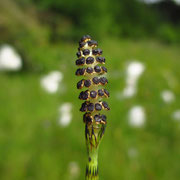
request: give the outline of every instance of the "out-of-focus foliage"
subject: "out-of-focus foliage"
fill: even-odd
[[[24,67],[36,70],[40,70],[44,68],[48,69],[51,65],[53,66],[55,61],[58,61],[59,55],[53,46],[57,43],[69,40],[69,41],[76,40],[83,34],[90,34],[102,40],[106,36],[112,36],[120,38],[129,38],[138,39],[157,38],[169,43],[180,43],[180,21],[178,17],[180,6],[175,5],[175,3],[171,2],[171,6],[167,3],[163,2],[157,5],[148,5],[135,0],[112,0],[88,1],[78,0],[74,1],[70,0],[65,1],[61,0],[40,0],[36,1],[30,0],[29,1],[23,0],[1,0],[0,3],[1,8],[0,15],[0,30],[1,34],[0,43],[7,42],[15,46],[24,58]],[[52,61],[48,61],[49,57],[51,57]],[[170,10],[166,13],[165,8]],[[32,61],[36,58],[36,62]],[[175,13],[173,10],[174,7]]]
[[[62,15],[69,19],[70,26],[66,32],[65,30],[63,36],[70,36],[77,39],[77,34],[90,32],[99,36],[102,37],[106,34],[117,35],[121,37],[132,37],[136,38],[151,37],[158,37],[163,40],[169,42],[179,42],[180,40],[179,36],[180,32],[179,28],[180,24],[180,6],[176,5],[174,1],[164,1],[154,5],[148,5],[136,0],[103,0],[95,1],[75,0],[77,1],[69,0],[65,1],[61,0],[43,0],[35,1],[31,0],[43,11],[50,12],[56,12],[58,16]],[[63,20],[57,20],[54,24],[58,25]],[[176,40],[173,39],[175,38],[168,35],[170,30],[174,37],[175,35]],[[165,31],[164,26],[168,27]],[[166,32],[167,34],[168,38],[165,37]]]
[[[76,68],[75,63],[78,44],[76,40],[85,34],[89,34],[98,41],[105,57],[108,70],[109,82],[107,89],[111,92],[108,100],[111,110],[107,115],[108,119],[108,126],[100,149],[99,160],[100,178],[106,180],[115,180],[119,179],[128,180],[147,180],[151,179],[166,180],[180,180],[179,164],[180,160],[180,135],[179,131],[180,123],[180,88],[179,84],[180,74],[180,53],[179,49],[180,33],[179,6],[170,1],[165,1],[152,5],[148,5],[132,0],[102,0],[98,1],[74,0],[0,0],[0,53],[2,45],[8,44],[16,50],[23,62],[23,67],[21,71],[13,72],[8,71],[0,72],[0,180],[67,180],[84,179],[86,152],[84,137],[84,125],[82,121],[82,114],[78,111],[81,103],[78,99],[79,92],[76,88],[76,83],[79,79],[74,75]],[[144,108],[143,124],[138,127],[133,127],[138,122],[129,123],[129,111],[134,107],[140,107]],[[137,81],[133,73],[138,74],[137,69],[130,75],[134,77],[128,81],[126,72],[127,64],[136,61],[145,69],[135,85],[132,79]],[[59,107],[64,104],[71,106],[72,121],[67,123],[65,127],[59,120],[63,110]],[[46,79],[46,83],[56,90],[56,82],[51,83],[47,75],[56,73],[54,80],[60,82],[58,92],[49,94],[42,86],[42,79]],[[134,86],[137,92],[134,96],[127,98],[122,96],[127,83]],[[61,81],[56,77],[57,73]]]

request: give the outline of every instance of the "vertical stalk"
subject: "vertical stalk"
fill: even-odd
[[[92,124],[86,124],[85,127],[86,147],[87,146],[88,159],[86,167],[86,180],[97,180],[99,179],[98,170],[98,153],[99,145],[102,139],[105,129],[105,125],[99,124],[100,125]]]
[[[75,74],[78,76],[84,76],[77,84],[77,88],[80,89],[87,88],[79,94],[79,99],[84,101],[81,106],[80,111],[85,113],[83,116],[83,120],[85,124],[85,130],[86,144],[88,156],[88,159],[86,167],[86,180],[99,180],[98,171],[98,151],[99,145],[103,137],[106,126],[107,121],[106,120],[106,115],[102,114],[100,110],[110,110],[109,106],[108,106],[107,102],[103,101],[103,98],[109,98],[109,92],[101,86],[105,86],[108,82],[107,78],[102,76],[107,73],[107,68],[103,66],[105,63],[105,57],[101,56],[103,51],[97,47],[98,45],[97,41],[92,40],[89,35],[84,35],[79,42],[78,52],[76,54],[78,58],[76,61],[76,65],[79,66]]]
[[[90,180],[94,179],[92,180],[97,180],[99,179],[98,172],[98,149],[93,148],[91,152],[88,153],[88,161],[86,167],[86,180]]]

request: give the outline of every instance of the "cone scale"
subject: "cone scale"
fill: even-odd
[[[86,167],[86,171],[85,180],[99,180],[98,171],[98,153],[99,145],[103,137],[106,127],[107,122],[106,119],[107,119],[103,112],[110,109],[107,103],[104,99],[109,97],[109,91],[103,87],[108,83],[108,81],[105,76],[107,70],[105,66],[104,67],[105,62],[105,58],[101,56],[103,51],[97,47],[97,42],[91,39],[90,35],[86,35],[81,38],[77,54],[78,59],[76,60],[76,64],[78,68],[75,74],[83,78],[77,83],[77,89],[81,89],[84,90],[80,92],[79,99],[83,101],[83,102],[79,111],[84,112],[83,119],[84,124],[85,122],[85,136],[88,158]]]

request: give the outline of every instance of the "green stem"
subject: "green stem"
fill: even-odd
[[[99,145],[102,139],[105,129],[105,125],[103,124],[95,125],[97,124],[86,124],[85,128],[86,146],[87,146],[88,160],[86,167],[86,180],[97,180],[99,179],[98,172],[98,151]]]
[[[100,179],[98,177],[98,149],[94,150],[96,149],[92,150],[92,152],[89,152],[88,157],[88,161],[86,167],[86,180],[93,180],[91,179],[96,180]]]

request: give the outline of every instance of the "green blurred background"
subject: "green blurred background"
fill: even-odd
[[[101,180],[180,180],[180,70],[180,1],[130,0],[65,0],[0,0],[0,123],[0,180],[67,180],[84,179],[86,159],[86,152],[84,136],[84,126],[79,108],[81,103],[78,97],[79,91],[75,88],[79,78],[75,77],[76,68],[75,64],[78,41],[83,34],[88,34],[99,42],[99,47],[103,49],[103,54],[106,58],[107,75],[109,82],[107,88],[112,95],[108,100],[111,110],[107,113],[108,123],[105,135],[99,150],[99,168]]]

